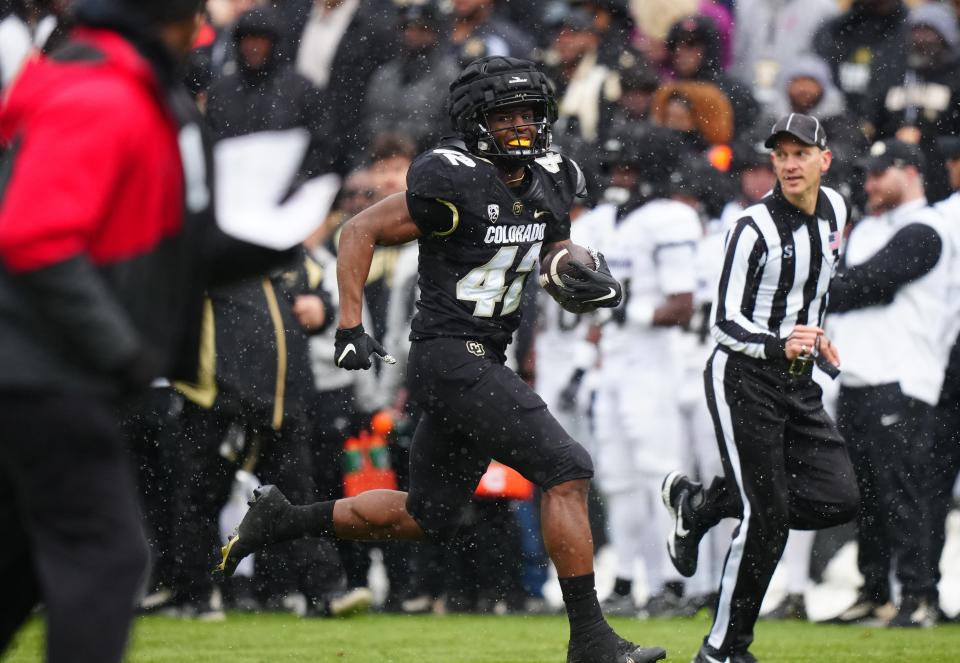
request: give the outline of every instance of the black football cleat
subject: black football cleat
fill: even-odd
[[[707,646],[703,645],[691,663],[760,663],[749,651],[732,654],[727,656],[721,656],[708,650]]]
[[[768,620],[794,620],[807,621],[807,615],[805,605],[805,599],[803,594],[792,593],[787,595],[779,605],[761,618]]]
[[[682,472],[674,471],[665,478],[662,485],[662,500],[670,515],[672,522],[672,526],[667,542],[668,553],[676,569],[685,577],[692,577],[696,571],[698,561],[699,543],[709,528],[702,525],[697,517],[697,510],[691,505],[690,497],[703,490],[702,485],[691,480]]]
[[[903,596],[897,614],[886,624],[890,627],[913,628],[927,628],[935,626],[938,622],[939,612],[929,601],[909,596]]]
[[[621,616],[636,617],[638,614],[638,608],[634,601],[632,595],[623,596],[612,592],[601,604],[601,608],[604,615],[611,616]]]
[[[824,622],[829,624],[850,625],[860,624],[874,626],[880,626],[886,624],[896,615],[897,611],[891,602],[881,603],[873,596],[861,591],[853,604],[836,616]]]
[[[611,630],[598,637],[592,638],[587,636],[569,641],[567,663],[652,663],[666,658],[666,651],[659,647],[641,647],[620,637]]]
[[[250,554],[258,551],[271,544],[282,541],[276,534],[276,526],[285,511],[291,507],[290,503],[275,485],[267,485],[255,490],[253,499],[248,503],[250,507],[231,539],[221,549],[221,561],[213,571],[228,577],[232,576],[241,560]]]

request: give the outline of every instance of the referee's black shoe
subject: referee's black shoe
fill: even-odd
[[[587,635],[572,639],[568,646],[567,663],[652,663],[666,658],[666,651],[659,647],[644,648],[624,639],[607,627],[595,637]]]
[[[287,499],[275,485],[267,485],[255,490],[253,499],[248,503],[250,507],[237,529],[226,545],[221,548],[221,561],[213,571],[228,577],[232,576],[241,560],[249,554],[256,552],[269,545],[282,541],[277,533],[277,525],[291,506]]]
[[[698,507],[694,507],[691,498],[703,493],[702,485],[689,479],[686,475],[679,471],[674,471],[665,478],[662,485],[662,500],[670,515],[672,522],[672,526],[667,542],[668,553],[676,569],[685,577],[692,577],[696,571],[698,560],[699,544],[703,536],[710,529],[698,517]]]

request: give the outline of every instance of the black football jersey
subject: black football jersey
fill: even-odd
[[[417,157],[407,175],[408,208],[423,234],[419,242],[419,309],[412,323],[411,340],[445,337],[463,337],[491,343],[502,352],[519,326],[521,297],[527,277],[538,268],[541,246],[570,238],[570,207],[575,197],[585,195],[585,180],[579,167],[571,160],[553,151],[529,164],[523,188],[511,189],[499,178],[499,171],[492,163],[468,152],[459,140],[447,140]]]

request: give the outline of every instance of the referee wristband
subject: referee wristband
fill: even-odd
[[[767,359],[786,359],[785,345],[787,340],[772,336],[766,340],[764,345],[765,351],[765,355]]]

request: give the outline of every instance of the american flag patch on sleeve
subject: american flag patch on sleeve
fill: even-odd
[[[829,242],[829,247],[831,251],[839,251],[841,244],[841,235],[839,231],[834,231],[829,234],[828,238]]]

